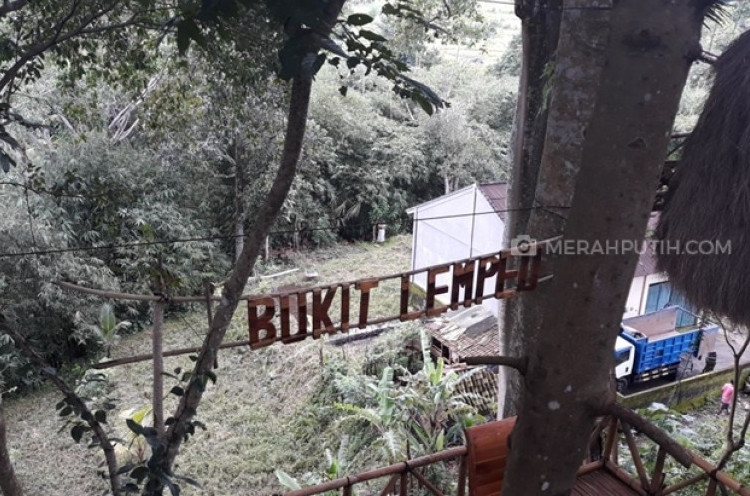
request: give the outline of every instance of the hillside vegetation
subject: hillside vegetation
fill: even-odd
[[[363,344],[345,348],[327,346],[324,341],[310,340],[292,345],[276,345],[256,351],[243,347],[224,350],[220,353],[216,385],[209,387],[198,418],[206,425],[206,432],[199,431],[186,446],[175,472],[197,479],[205,489],[201,491],[184,484],[183,494],[218,495],[242,494],[249,495],[269,494],[280,488],[272,471],[277,468],[292,474],[323,469],[325,455],[322,434],[311,428],[308,439],[298,439],[294,429],[310,407],[311,397],[326,376],[324,364],[333,361],[343,367],[358,369],[371,347]],[[60,394],[55,390],[46,390],[7,402],[5,406],[9,424],[11,451],[21,480],[29,495],[50,496],[72,496],[103,493],[107,490],[107,482],[94,474],[101,460],[97,450],[88,450],[72,440],[55,410]],[[341,244],[334,248],[293,255],[286,266],[318,271],[321,283],[330,283],[409,270],[410,236],[399,236],[382,245],[367,243],[352,245]],[[117,436],[129,441],[125,418],[150,405],[152,375],[150,361],[146,361],[106,370],[107,386],[96,384],[91,392],[116,398],[117,408],[108,415]],[[164,350],[199,345],[206,326],[204,312],[197,310],[189,313],[175,313],[169,316],[164,333]],[[126,336],[113,351],[113,357],[151,353],[150,332]],[[246,311],[236,316],[227,340],[247,339]],[[170,372],[179,367],[186,371],[192,365],[188,356],[165,358],[165,370]],[[135,456],[143,447],[142,440],[128,449]],[[175,396],[168,394],[167,412],[173,407]],[[274,284],[290,284],[295,277],[291,276]],[[165,391],[178,383],[167,378]],[[396,301],[398,293],[388,292]]]

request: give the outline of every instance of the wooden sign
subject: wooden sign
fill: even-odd
[[[533,290],[537,286],[540,270],[542,250],[538,249],[526,254],[516,255],[507,250],[496,253],[389,276],[335,284],[296,291],[248,298],[249,337],[251,348],[256,349],[271,345],[275,342],[291,343],[303,340],[311,336],[316,339],[322,335],[348,331],[352,327],[363,329],[369,325],[395,320],[408,321],[424,316],[435,316],[460,306],[469,307],[489,298],[503,299],[513,296],[516,292]],[[369,308],[371,297],[382,281],[400,278],[400,314],[395,316],[373,319],[369,318]],[[416,310],[409,310],[412,277],[426,272],[426,288],[423,308]],[[355,298],[359,300],[358,316],[355,322],[351,322],[350,303]],[[438,283],[440,274],[447,274],[451,285]],[[450,304],[442,304],[436,297],[450,294]],[[337,302],[336,315],[332,315],[333,302]]]

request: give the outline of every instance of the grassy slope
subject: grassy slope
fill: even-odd
[[[219,358],[218,383],[208,389],[198,415],[208,428],[206,432],[201,431],[184,446],[175,472],[196,478],[203,484],[204,490],[185,487],[183,494],[192,495],[269,494],[279,489],[272,471],[277,467],[294,473],[295,455],[302,449],[288,428],[291,416],[306,403],[319,378],[318,365],[321,356],[342,351],[310,340],[293,345],[278,345],[255,352],[243,347],[222,351]],[[63,423],[56,418],[54,406],[61,396],[55,391],[43,391],[26,398],[7,402],[10,446],[21,481],[29,495],[64,496],[99,494],[106,490],[106,483],[95,475],[100,459],[98,453],[75,444],[67,432],[57,432]],[[318,271],[320,284],[395,273],[408,269],[411,237],[400,236],[381,246],[372,244],[344,245],[295,257],[292,262],[303,269],[292,276],[264,281],[264,285],[277,286],[302,282],[305,269]],[[127,434],[121,413],[149,405],[151,383],[150,361],[113,368],[111,377],[115,387],[112,395],[120,399],[118,409],[109,416],[121,437]],[[198,345],[206,323],[201,311],[188,316],[174,316],[167,321],[164,349]],[[149,332],[127,337],[114,351],[113,356],[127,356],[151,351]],[[226,340],[244,339],[246,335],[245,312],[240,310]],[[191,363],[186,356],[165,359],[165,371],[176,367],[189,368]],[[384,306],[395,307],[395,301],[384,302]],[[167,391],[173,383],[167,380],[164,387]],[[395,298],[395,291],[383,291]]]

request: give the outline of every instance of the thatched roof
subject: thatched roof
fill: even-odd
[[[682,161],[669,185],[664,207],[655,236],[665,242],[657,252],[658,268],[666,272],[671,282],[697,307],[712,310],[738,323],[750,325],[750,172],[750,30],[734,42],[715,63],[715,81],[697,125],[685,143]],[[731,242],[731,253],[704,255],[672,252],[677,247],[686,248],[688,242],[706,241]]]

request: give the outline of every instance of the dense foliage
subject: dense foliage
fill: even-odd
[[[95,322],[99,304],[51,284],[60,279],[91,286],[131,292],[201,293],[205,281],[220,281],[241,246],[242,237],[272,179],[281,149],[288,89],[273,76],[281,37],[270,28],[255,28],[251,35],[243,25],[262,26],[263,9],[250,7],[239,20],[224,23],[219,37],[199,36],[186,20],[178,26],[202,44],[178,57],[189,41],[178,33],[176,45],[158,23],[169,12],[154,10],[142,24],[118,35],[104,28],[112,22],[111,12],[97,12],[102,18],[92,25],[102,30],[101,52],[93,49],[98,38],[87,34],[80,43],[62,44],[54,59],[60,65],[23,66],[31,75],[8,89],[13,109],[25,122],[9,121],[5,127],[21,152],[5,149],[18,163],[4,174],[0,186],[4,209],[0,224],[4,254],[43,252],[39,255],[3,256],[0,305],[26,335],[44,342],[49,359],[56,364],[96,348],[98,339],[75,321]],[[318,75],[307,136],[299,172],[270,240],[271,251],[330,243],[340,239],[368,239],[375,223],[387,223],[391,232],[411,229],[405,208],[476,181],[504,178],[504,146],[512,119],[505,96],[481,88],[498,87],[498,78],[476,63],[434,60],[430,69],[416,67],[414,76],[436,89],[451,105],[430,117],[419,109],[425,102],[403,99],[391,91],[393,82],[377,75],[385,69],[363,55],[362,64],[330,62]],[[357,4],[373,16],[349,17],[353,25],[344,38],[355,47],[362,36],[380,44],[379,38],[359,25],[372,22],[395,36],[412,25],[431,33],[410,10],[383,17],[375,8]],[[451,10],[434,13],[441,19],[465,19],[444,24],[449,37],[475,40],[485,32],[473,28],[479,19],[474,2],[450,2]],[[136,322],[148,320],[145,306],[115,307],[120,316]],[[53,17],[61,6],[44,14]]]

